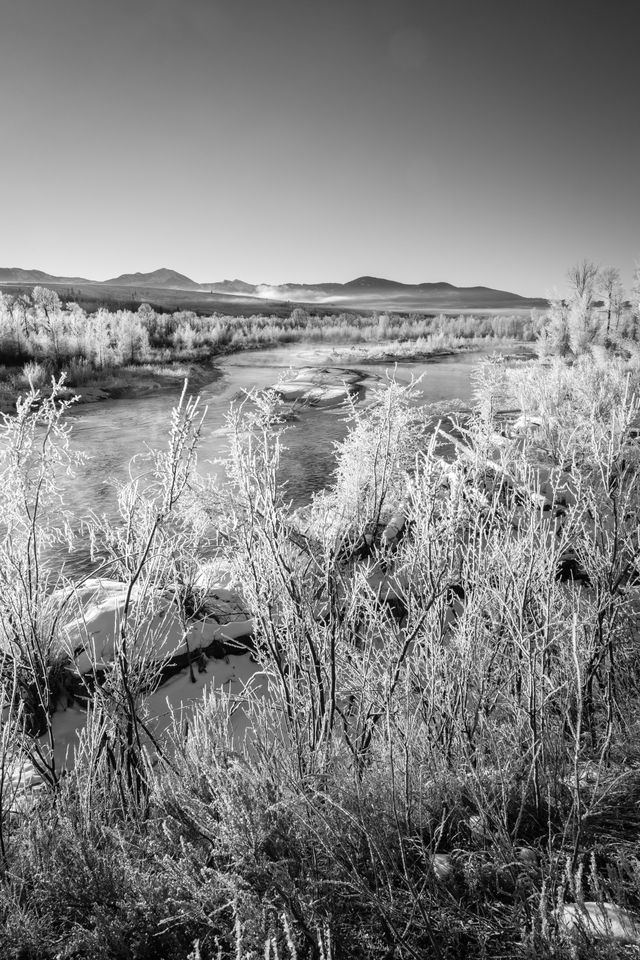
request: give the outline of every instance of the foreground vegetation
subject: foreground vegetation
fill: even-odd
[[[410,390],[391,382],[365,411],[351,407],[349,434],[338,450],[334,484],[293,515],[277,478],[284,410],[275,392],[252,397],[230,411],[226,484],[213,486],[195,471],[201,412],[184,398],[172,417],[168,444],[119,495],[121,523],[89,517],[86,527],[102,575],[122,582],[125,600],[108,662],[87,635],[81,650],[91,665],[81,673],[64,637],[83,586],[62,581],[48,559],[50,545],[72,538],[57,498],[57,476],[73,467],[60,396],[28,395],[5,421],[1,450],[4,515],[0,550],[3,713],[0,746],[0,954],[9,958],[240,958],[637,957],[640,875],[639,635],[640,595],[640,367],[636,356],[613,358],[574,340],[573,358],[508,367],[488,360],[477,370],[474,412],[458,422],[441,407],[417,408]],[[175,710],[160,737],[151,703],[163,676],[157,612],[168,602],[183,625],[189,667],[215,673],[218,664],[186,644],[189,622],[206,619],[216,564],[241,591],[254,623],[248,645],[257,675],[240,697],[212,689],[186,718]],[[88,708],[74,763],[62,768],[56,748],[57,720],[74,699]],[[26,769],[37,772],[38,787],[27,787]],[[588,923],[594,913],[622,924]],[[234,657],[240,643],[213,653]]]
[[[1,560],[4,702],[0,766],[2,955],[9,957],[227,957],[620,956],[625,948],[604,939],[584,947],[563,938],[563,905],[592,901],[639,909],[637,712],[638,706],[638,371],[617,361],[557,363],[549,369],[488,363],[478,372],[476,413],[438,438],[432,412],[413,407],[408,392],[391,383],[366,414],[353,409],[352,430],[339,451],[335,485],[292,517],[277,482],[279,402],[269,393],[231,413],[228,488],[206,489],[193,471],[199,424],[197,406],[184,405],[175,413],[169,448],[154,459],[152,476],[121,491],[122,526],[93,521],[92,534],[108,574],[141,591],[121,622],[111,664],[94,663],[88,719],[74,766],[63,774],[54,761],[55,716],[80,689],[61,637],[74,610],[73,593],[46,566],[46,545],[63,534],[56,516],[55,472],[70,467],[60,402],[26,400],[6,423],[3,445],[6,518]],[[253,655],[268,681],[237,698],[211,694],[155,747],[147,703],[160,674],[155,647],[141,629],[167,595],[186,619],[207,606],[196,575],[213,543],[232,566],[254,620]],[[25,794],[14,771],[26,756],[39,772],[42,786]],[[510,425],[496,411],[517,405],[526,418]],[[246,718],[244,739],[233,719],[240,709]]]

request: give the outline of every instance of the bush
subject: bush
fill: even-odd
[[[36,361],[30,361],[23,366],[22,373],[22,379],[25,386],[31,386],[36,390],[45,386],[50,379],[50,375],[45,365]]]
[[[254,395],[229,414],[228,482],[212,493],[196,484],[197,410],[183,404],[174,414],[168,449],[155,457],[150,485],[140,479],[120,491],[122,523],[114,528],[94,521],[93,538],[120,577],[145,598],[138,615],[130,608],[104,680],[97,683],[75,767],[63,777],[53,768],[41,793],[18,798],[9,774],[17,751],[36,751],[24,719],[29,701],[13,677],[31,676],[49,728],[56,679],[51,638],[68,613],[44,580],[35,592],[24,587],[39,564],[29,523],[21,512],[25,490],[55,494],[53,450],[44,461],[31,441],[48,422],[64,452],[55,400],[38,408],[30,400],[7,425],[4,484],[12,518],[2,557],[5,650],[17,648],[6,674],[0,771],[2,948],[6,956],[151,957],[302,957],[613,956],[617,944],[567,941],[558,920],[563,903],[614,902],[638,911],[637,807],[638,617],[640,381],[621,361],[518,366],[489,362],[477,372],[475,410],[464,418],[414,406],[410,390],[389,382],[368,410],[351,409],[351,431],[338,450],[334,484],[304,510],[291,514],[278,478],[283,411],[275,394]],[[259,675],[238,697],[211,689],[184,725],[177,716],[150,763],[148,693],[157,665],[140,638],[161,589],[184,614],[197,592],[198,561],[214,552],[228,560],[254,618],[253,655]],[[33,625],[24,640],[15,623]],[[11,612],[21,596],[20,621]]]

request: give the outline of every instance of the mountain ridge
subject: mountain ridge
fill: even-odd
[[[0,267],[0,283],[31,283],[35,284],[46,283],[89,283],[94,282],[85,278],[77,277],[61,277],[49,274],[43,271],[35,269],[26,269],[14,267]]]
[[[442,280],[411,284],[386,278],[364,275],[345,282],[302,283],[290,282],[279,284],[258,283],[252,284],[238,278],[206,283],[200,283],[177,271],[164,267],[148,272],[127,273],[102,281],[56,276],[39,270],[14,267],[0,267],[0,284],[81,286],[99,300],[101,290],[131,290],[134,297],[146,299],[145,292],[156,293],[174,300],[181,295],[192,297],[218,296],[225,300],[235,301],[239,307],[244,302],[287,305],[292,304],[341,308],[407,311],[411,310],[500,309],[522,309],[546,306],[546,299],[526,297],[512,292],[479,285],[462,288]]]

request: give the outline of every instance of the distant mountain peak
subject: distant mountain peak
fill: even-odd
[[[197,283],[185,275],[168,268],[161,268],[144,274],[140,272],[125,274],[103,281],[104,284],[117,286],[166,287],[176,289],[194,289],[200,287]]]
[[[359,288],[372,288],[376,289],[395,288],[402,288],[408,285],[400,282],[371,276],[362,276],[347,282],[343,286],[348,289]]]

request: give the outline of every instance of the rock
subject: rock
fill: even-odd
[[[531,847],[525,846],[521,846],[516,849],[516,857],[519,862],[528,866],[537,867],[538,863],[538,853]]]
[[[308,402],[318,405],[325,405],[339,403],[347,400],[351,392],[346,386],[326,386],[316,388],[308,392],[304,399]]]
[[[362,375],[358,372],[338,367],[305,367],[300,369],[296,376],[294,377],[294,381],[301,380],[324,386],[324,385],[332,383],[340,385],[357,383],[362,379]]]
[[[431,858],[431,865],[436,878],[443,883],[449,882],[453,877],[453,866],[451,858],[448,854],[436,853]]]
[[[311,382],[298,381],[280,383],[274,388],[280,395],[283,400],[289,402],[299,401],[311,405],[325,405],[338,403],[347,399],[351,392],[347,386],[325,385],[316,385]]]
[[[276,385],[274,389],[281,397],[284,401],[291,402],[298,400],[302,400],[309,391],[314,389],[314,385],[310,382],[285,381]]]
[[[557,917],[559,930],[571,936],[584,935],[588,937],[609,939],[632,944],[640,944],[640,920],[628,911],[612,903],[587,901],[582,904],[565,904],[560,909]]]
[[[167,597],[143,598],[137,588],[132,589],[129,612],[130,636],[129,642],[134,650],[150,660],[160,660],[182,653],[187,649],[195,651],[209,647],[216,641],[229,641],[252,634],[252,620],[238,594],[231,590],[220,587],[207,593],[203,609],[205,614],[202,619],[193,619],[184,624],[175,604]],[[110,663],[113,659],[125,609],[128,585],[124,583],[101,579],[87,580],[75,596],[79,616],[66,624],[64,631],[64,647],[80,674]]]
[[[207,560],[199,566],[198,571],[193,582],[193,587],[204,593],[208,593],[220,587],[231,588],[234,574],[232,565],[229,561],[221,559]]]
[[[406,519],[406,508],[402,504],[392,515],[382,533],[381,537],[382,545],[384,546],[389,544],[396,540],[405,525]]]
[[[523,414],[512,423],[511,428],[515,433],[520,434],[526,433],[530,430],[533,430],[541,428],[543,424],[542,418],[538,416],[527,414]]]
[[[485,819],[479,814],[468,816],[467,824],[470,835],[477,840],[487,840],[490,835],[486,825]]]
[[[348,399],[351,394],[358,392],[364,378],[362,374],[355,371],[338,367],[304,367],[273,386],[284,402],[326,406],[339,405]]]

